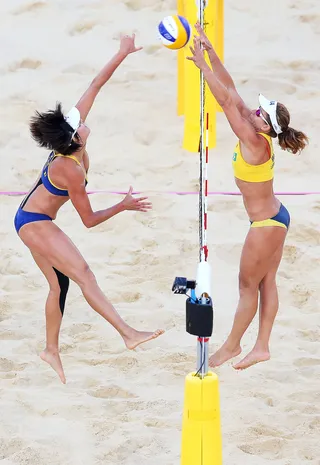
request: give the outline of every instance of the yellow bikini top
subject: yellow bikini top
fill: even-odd
[[[268,143],[270,147],[270,151],[271,155],[270,159],[266,162],[262,164],[258,165],[251,165],[246,162],[243,158],[241,153],[240,142],[238,142],[234,152],[232,162],[234,174],[235,177],[241,180],[249,182],[264,182],[273,179],[274,175],[274,166],[275,158],[273,150],[273,146],[271,137],[263,133],[258,133],[265,138]]]

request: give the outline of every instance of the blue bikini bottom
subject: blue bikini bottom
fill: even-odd
[[[52,221],[52,218],[45,214],[30,212],[25,211],[20,208],[19,208],[15,216],[14,221],[15,228],[18,234],[20,229],[23,225],[33,222],[48,220],[46,221]]]

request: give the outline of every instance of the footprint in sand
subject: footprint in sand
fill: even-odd
[[[127,291],[125,292],[120,292],[116,295],[112,297],[114,298],[111,300],[115,303],[119,303],[124,302],[129,303],[136,302],[142,298],[142,294],[138,292],[131,292]]]
[[[92,327],[92,325],[83,323],[81,324],[74,324],[70,329],[69,327],[69,332],[68,330],[70,336],[76,336],[80,334],[88,332]]]
[[[292,290],[291,296],[293,301],[293,304],[300,309],[307,304],[312,296],[312,291],[305,286],[301,284],[296,284]]]
[[[17,438],[13,439],[5,438],[1,438],[0,441],[0,461],[6,459],[22,450],[25,446],[25,444],[21,439]]]
[[[68,354],[73,353],[76,349],[76,345],[74,344],[69,344],[63,343],[65,344],[61,344],[60,349],[61,354]]]
[[[238,446],[239,449],[248,454],[253,455],[259,456],[260,458],[264,458],[269,460],[273,460],[281,457],[281,452],[284,448],[288,441],[280,437],[278,438],[274,438],[262,439],[257,441],[253,440],[250,440],[250,443],[243,444]]]
[[[315,431],[320,431],[320,415],[317,415],[309,424],[309,428],[312,429],[317,430]]]
[[[41,67],[42,63],[40,60],[38,60],[26,58],[18,62],[16,62],[12,64],[8,67],[8,71],[11,72],[15,72],[21,69],[24,69],[35,70]]]
[[[112,423],[109,418],[108,420],[96,421],[91,425],[92,431],[94,435],[94,436],[98,441],[102,441],[110,438],[110,437],[114,432],[118,430],[117,422],[113,423]]]
[[[4,330],[0,332],[0,340],[9,340],[13,341],[20,340],[29,339],[31,335],[19,333],[15,331],[8,330]],[[0,316],[0,320],[1,322],[1,318]]]
[[[293,235],[293,240],[297,242],[301,242],[305,245],[314,246],[320,245],[320,233],[319,228],[306,227],[301,225],[300,224],[299,229],[296,229]]]
[[[24,5],[23,5],[19,8],[13,12],[13,15],[18,15],[28,13],[37,12],[45,8],[46,8],[47,4],[45,2],[41,1],[34,1],[36,2],[31,2]]]
[[[318,343],[320,339],[320,330],[314,330],[309,329],[305,330],[298,330],[297,332],[300,338],[310,342],[316,342]]]
[[[267,406],[274,407],[275,405],[274,399],[266,394],[267,393],[256,392],[252,394],[252,397],[262,400]]]
[[[91,396],[97,398],[105,399],[109,399],[122,398],[120,399],[136,398],[137,396],[130,392],[121,388],[121,387],[114,385],[106,387],[101,387],[98,389],[94,391],[88,391],[87,393]]]
[[[84,21],[76,24],[69,30],[69,34],[70,36],[81,35],[86,33],[90,31],[95,27],[100,24],[99,23],[95,21]]]
[[[289,264],[293,264],[302,256],[302,252],[300,248],[292,245],[286,245],[284,246],[283,257],[284,261],[285,261]]]
[[[0,373],[3,372],[1,373],[15,372],[24,370],[27,365],[26,363],[22,363],[20,364],[16,363],[11,360],[4,358],[0,358]]]
[[[315,33],[318,34],[320,33],[320,15],[318,14],[303,14],[305,15],[300,15],[299,18],[302,23],[309,24],[312,28]]]

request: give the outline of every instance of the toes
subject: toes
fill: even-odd
[[[158,330],[153,334],[153,338],[154,338],[158,337],[164,333],[164,330]]]

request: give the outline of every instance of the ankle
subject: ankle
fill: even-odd
[[[59,348],[57,344],[47,344],[45,350],[45,351],[50,353],[53,354],[59,353]]]
[[[123,327],[118,329],[119,333],[123,339],[130,339],[136,331],[131,327],[128,325],[127,325]]]
[[[232,336],[229,336],[226,341],[225,344],[228,349],[233,350],[234,350],[240,347],[240,345],[241,339],[237,338],[233,338]]]
[[[263,341],[258,339],[255,344],[254,349],[255,350],[261,352],[265,352],[270,353],[269,346],[268,342]]]

